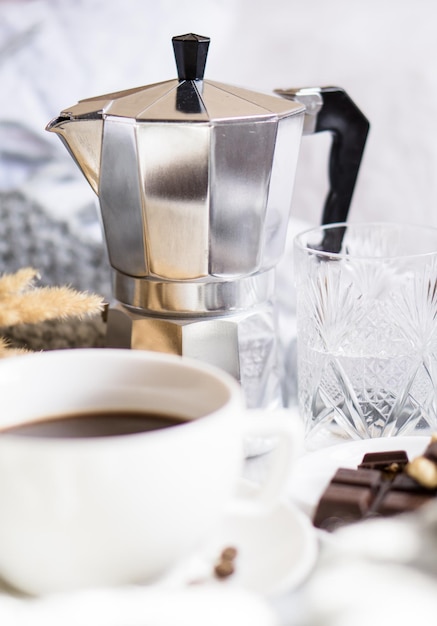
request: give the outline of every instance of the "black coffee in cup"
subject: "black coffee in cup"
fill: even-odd
[[[122,410],[118,411],[84,412],[71,415],[57,416],[30,422],[22,423],[2,429],[0,434],[11,434],[19,436],[49,438],[83,438],[104,437],[126,435],[158,430],[180,425],[188,420],[179,416],[148,412],[130,411]]]

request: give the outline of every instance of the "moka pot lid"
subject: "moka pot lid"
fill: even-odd
[[[172,38],[179,78],[81,100],[75,105],[63,110],[57,120],[61,118],[70,119],[105,119],[109,117],[129,118],[141,122],[179,122],[222,123],[249,120],[258,121],[276,119],[304,113],[305,108],[302,104],[274,96],[204,79],[204,72],[210,39],[193,33]]]

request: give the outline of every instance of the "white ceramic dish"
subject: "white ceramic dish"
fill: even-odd
[[[306,453],[295,463],[292,474],[287,486],[287,493],[291,496],[291,501],[310,517],[312,517],[316,506],[323,492],[336,470],[341,467],[355,469],[367,452],[378,452],[388,450],[405,450],[410,459],[421,454],[431,438],[423,436],[411,436],[408,437],[379,438],[347,442]]]
[[[167,585],[177,582],[190,583],[227,585],[259,593],[266,597],[274,596],[295,589],[306,579],[316,562],[318,551],[317,534],[310,521],[298,508],[291,504],[280,502],[266,515],[256,515],[228,514],[217,533],[203,550],[177,568],[162,582]],[[229,546],[233,546],[239,551],[235,560],[235,573],[228,578],[219,582],[213,575],[214,565],[223,549]],[[248,481],[241,481],[240,490],[254,493],[257,488]]]

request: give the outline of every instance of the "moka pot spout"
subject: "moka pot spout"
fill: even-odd
[[[47,125],[46,130],[57,134],[78,166],[89,183],[94,192],[98,195],[98,189],[100,172],[101,145],[103,129],[103,118],[98,114],[81,119],[76,119],[68,114],[68,111],[63,111],[60,116],[55,118]]]

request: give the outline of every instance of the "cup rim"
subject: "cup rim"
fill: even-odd
[[[376,261],[380,262],[385,260],[390,261],[398,259],[406,260],[411,259],[430,258],[437,255],[437,227],[417,223],[405,222],[375,221],[367,222],[336,222],[317,226],[313,226],[302,231],[295,235],[293,242],[294,249],[300,251],[309,253],[327,260],[332,259],[350,259]],[[333,251],[321,250],[311,247],[308,243],[304,243],[304,239],[309,235],[317,232],[321,233],[336,229],[352,229],[357,230],[361,229],[378,228],[376,227],[410,233],[413,231],[435,235],[436,245],[435,250],[430,250],[423,252],[400,254],[401,253],[386,254],[377,256],[368,254],[351,254],[346,251],[341,251],[337,252]]]
[[[223,400],[209,411],[193,419],[188,419],[184,426],[190,430],[198,427],[199,423],[209,419],[222,412],[223,408],[236,403],[242,396],[239,384],[231,375],[214,366],[189,357],[143,350],[101,348],[75,348],[73,349],[60,349],[14,356],[0,361],[0,378],[3,384],[8,385],[8,374],[13,381],[14,374],[24,368],[28,367],[27,363],[53,362],[66,360],[78,363],[84,358],[101,362],[102,358],[116,358],[120,364],[127,359],[133,362],[161,363],[187,367],[195,374],[206,376],[212,381],[220,384],[221,389],[220,393],[225,392]],[[132,441],[132,437],[128,437],[124,435],[112,435],[108,437],[59,438],[55,437],[29,437],[23,435],[18,438],[13,437],[18,446],[22,442],[31,440],[35,446],[49,445],[66,446],[102,445],[102,441],[107,446],[110,441]],[[69,409],[65,407],[59,409],[59,415],[72,416],[85,411],[97,410],[97,407],[88,409]],[[134,433],[137,440],[143,435],[149,438],[161,437],[164,431],[159,430]],[[33,422],[45,419],[42,412],[41,417],[29,416],[27,421]],[[9,433],[4,432],[2,436],[10,442]],[[241,401],[241,411],[245,407]],[[22,422],[27,420],[23,417]]]

